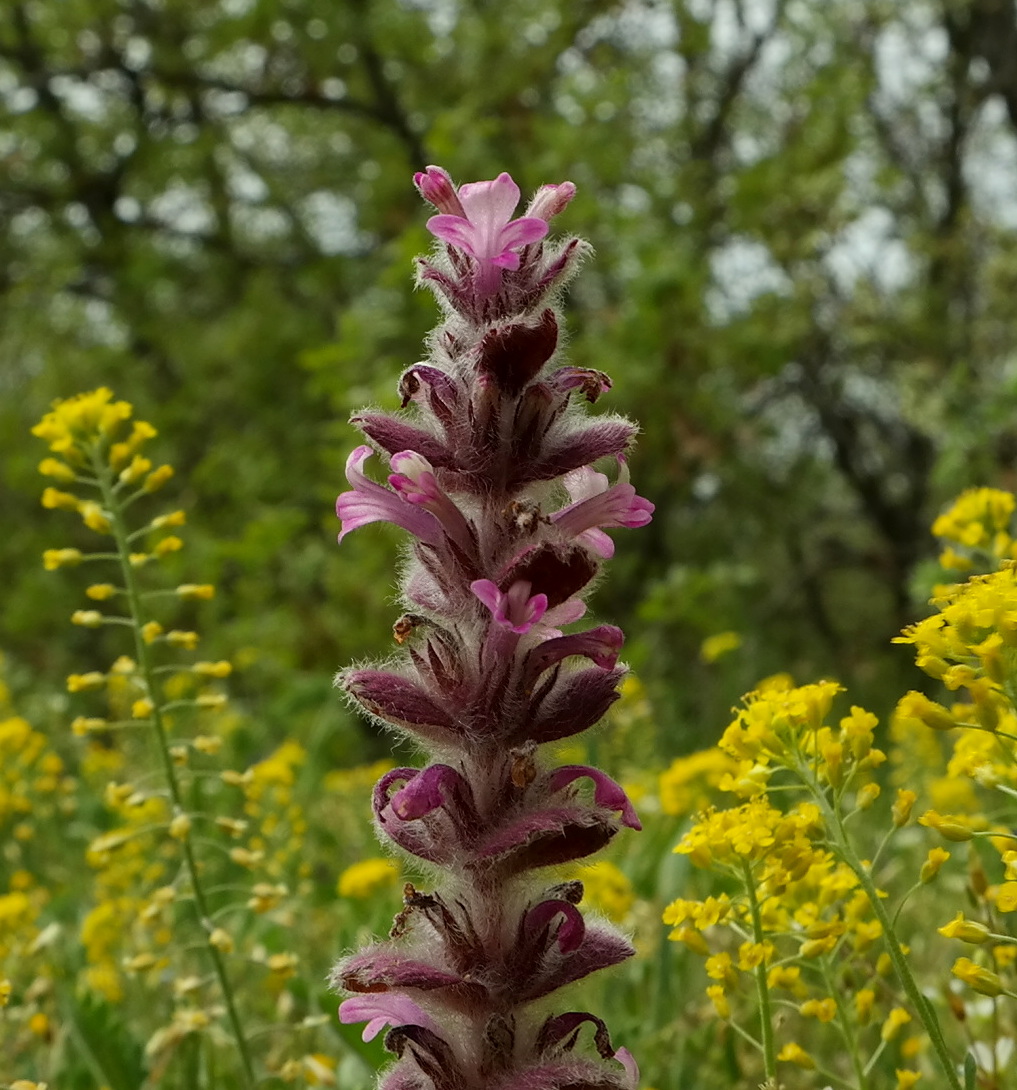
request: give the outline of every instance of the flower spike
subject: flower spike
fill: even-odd
[[[366,1022],[365,1040],[389,1026],[384,1045],[398,1058],[379,1084],[385,1090],[567,1090],[635,1090],[639,1074],[628,1051],[612,1047],[605,1024],[593,1014],[535,1015],[530,1004],[632,955],[632,944],[606,924],[583,919],[581,882],[556,883],[546,869],[583,859],[641,822],[622,787],[600,770],[578,765],[556,767],[541,746],[582,732],[598,721],[619,695],[623,632],[609,623],[573,630],[585,615],[588,590],[615,547],[606,530],[646,525],[654,508],[629,482],[625,457],[636,428],[618,416],[584,421],[579,401],[594,402],[612,387],[602,372],[553,363],[559,353],[561,320],[555,294],[589,249],[577,239],[550,240],[550,221],[566,209],[576,193],[570,181],[543,186],[518,218],[519,187],[508,174],[456,187],[446,170],[432,164],[413,178],[420,195],[438,211],[426,224],[443,246],[420,264],[420,278],[437,291],[450,313],[431,339],[432,357],[407,368],[398,383],[399,411],[361,411],[352,420],[388,461],[387,484],[376,483],[363,472],[373,447],[357,447],[346,465],[351,489],[338,498],[342,535],[381,520],[400,526],[412,536],[401,586],[404,613],[392,627],[399,649],[384,666],[361,666],[341,672],[338,684],[370,715],[410,737],[431,755],[424,768],[400,767],[387,772],[374,787],[373,806],[378,835],[433,869],[440,888],[431,894],[408,888],[390,937],[340,961],[330,979],[350,995],[339,1008],[342,1022]],[[594,467],[605,456],[619,462],[615,484]],[[568,494],[567,504],[546,506],[555,494]]]

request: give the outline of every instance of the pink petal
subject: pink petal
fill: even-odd
[[[468,218],[476,226],[496,224],[499,229],[509,222],[519,202],[520,191],[518,186],[507,172],[502,172],[495,180],[463,184],[459,189],[459,196]]]
[[[391,993],[382,993],[369,995],[358,995],[343,1001],[339,1008],[339,1019],[344,1024],[368,1021],[361,1038],[365,1041],[370,1041],[386,1026],[417,1025],[437,1033],[439,1028],[430,1017],[414,1002],[407,997]]]

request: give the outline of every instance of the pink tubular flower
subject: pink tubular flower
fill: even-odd
[[[363,472],[364,463],[373,454],[372,447],[364,445],[355,449],[347,460],[346,475],[355,490],[339,494],[335,510],[343,525],[338,539],[340,543],[347,534],[360,527],[378,521],[387,521],[404,528],[421,540],[433,544],[441,537],[441,527],[437,518],[400,495],[370,480]]]
[[[547,610],[548,600],[544,593],[530,597],[531,583],[523,580],[515,582],[504,594],[493,581],[484,579],[471,582],[471,589],[476,597],[491,611],[495,623],[511,632],[521,635],[528,633],[541,619]]]
[[[549,229],[547,220],[536,215],[511,219],[520,199],[520,189],[508,173],[503,172],[494,180],[469,183],[459,187],[457,198],[463,213],[443,212],[428,219],[426,226],[435,236],[472,257],[479,265],[477,289],[486,295],[496,291],[500,283],[500,269],[518,269],[520,261],[518,250],[545,237]],[[418,186],[427,199],[440,208],[454,207],[441,185],[429,173],[437,168],[430,167],[425,181],[418,182]]]
[[[606,475],[597,472],[590,466],[585,466],[565,474],[563,482],[573,502],[550,516],[553,523],[567,535],[575,537],[602,558],[610,558],[614,552],[614,543],[603,531],[603,527],[641,527],[650,522],[655,506],[651,501],[637,495],[633,486],[628,483],[628,473],[626,461],[619,457],[619,482],[610,487]]]
[[[390,461],[393,472],[388,479],[395,491],[408,502],[431,512],[441,523],[447,534],[464,548],[471,548],[474,535],[461,511],[437,483],[433,467],[427,459],[413,451],[403,451],[392,455]]]

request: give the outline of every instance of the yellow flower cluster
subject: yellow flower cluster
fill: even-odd
[[[985,487],[970,489],[962,493],[947,511],[938,517],[933,524],[932,533],[946,544],[939,561],[944,568],[961,571],[996,567],[1003,559],[1017,559],[1017,549],[1011,532],[1016,498],[1009,492]]]
[[[739,762],[717,747],[711,747],[674,760],[658,778],[658,790],[661,809],[665,814],[680,817],[695,813],[706,808],[714,797],[722,782],[738,774]]]
[[[905,629],[895,642],[915,645],[917,665],[951,691],[966,689],[970,700],[948,708],[914,691],[904,696],[896,714],[937,730],[947,730],[960,726],[1012,733],[1015,726],[1012,679],[1017,671],[1017,566],[1007,560],[998,571],[970,578],[966,583],[945,587],[933,601],[939,611]]]
[[[231,855],[235,862],[275,880],[287,877],[296,866],[296,877],[306,877],[308,868],[300,862],[307,825],[303,809],[293,798],[298,769],[306,763],[307,753],[296,741],[287,740],[266,758],[249,769],[242,782],[245,799],[244,812],[252,827],[252,833],[245,847],[233,848]]]
[[[885,753],[874,746],[874,731],[878,721],[874,715],[854,705],[849,715],[840,719],[838,730],[824,725],[834,699],[843,689],[837,682],[825,681],[798,687],[767,686],[748,694],[734,721],[725,729],[719,748],[740,764],[737,772],[722,778],[720,788],[748,798],[764,792],[774,770],[788,770],[816,786],[830,786],[838,795],[850,787],[858,792],[858,804],[863,807],[875,798],[870,782],[872,771],[886,760]]]

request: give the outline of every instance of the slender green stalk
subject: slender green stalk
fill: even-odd
[[[869,1085],[866,1071],[862,1066],[857,1039],[851,1019],[842,999],[841,989],[837,987],[831,978],[827,964],[824,960],[821,966],[824,983],[830,996],[834,1001],[837,1011],[837,1024],[853,1066],[857,1082],[858,1090],[867,1090]]]
[[[767,969],[765,960],[761,960],[754,970],[760,1014],[760,1028],[765,1074],[768,1081],[776,1086],[776,1049],[769,990],[767,984]],[[750,864],[746,861],[743,865],[744,881],[748,896],[753,930],[753,938],[756,943],[763,944],[764,936],[761,914]]]
[[[171,754],[163,710],[155,699],[157,674],[148,645],[140,633],[143,624],[142,597],[135,571],[129,560],[129,537],[114,485],[112,470],[104,464],[96,451],[93,462],[105,509],[109,514],[130,613],[134,622],[134,637],[138,665],[153,706],[151,720],[167,786],[174,809],[181,814],[185,811],[182,789]],[[252,1090],[256,1083],[253,1061],[237,1008],[222,953],[215,946],[205,942],[223,998],[230,1027],[235,1040],[246,1086]],[[206,896],[200,879],[198,866],[189,837],[185,836],[181,842],[183,856],[200,921],[206,932],[210,931],[211,919]]]
[[[955,1065],[951,1056],[934,1010],[919,988],[895,931],[894,925],[879,895],[870,873],[851,845],[839,820],[823,791],[815,790],[814,796],[826,819],[827,828],[837,852],[855,874],[868,897],[874,913],[882,928],[886,947],[897,976],[930,1040],[937,1060],[951,1090],[962,1090]]]

